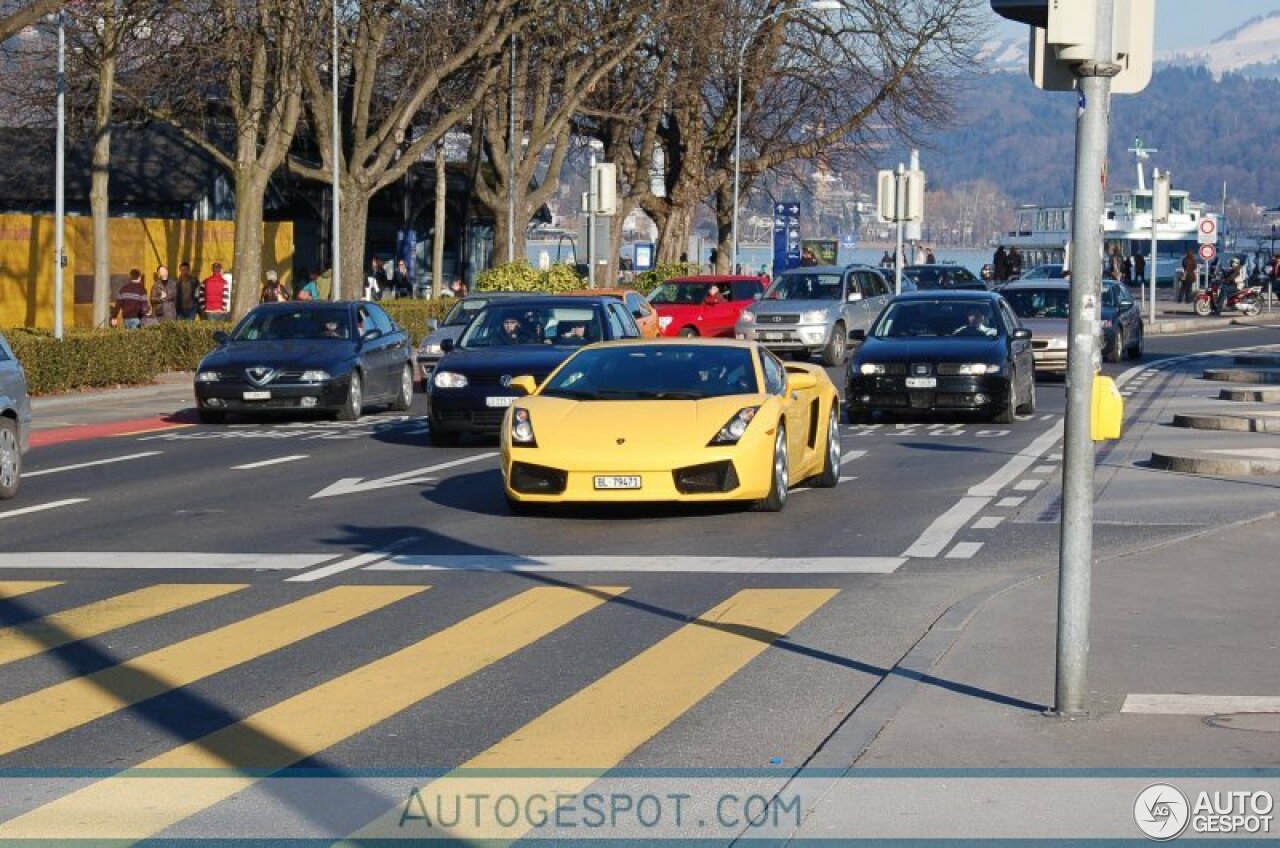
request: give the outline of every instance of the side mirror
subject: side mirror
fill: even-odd
[[[525,395],[531,395],[537,390],[537,383],[533,376],[526,375],[512,377],[510,384],[511,388],[522,390]]]
[[[1032,339],[1032,330],[1025,328],[1018,328],[1014,330],[1012,338],[1015,340],[1023,341]]]
[[[788,391],[797,391],[810,390],[816,388],[818,384],[817,378],[814,374],[806,372],[795,372],[787,374],[787,385]]]
[[[375,340],[383,336],[383,331],[375,327],[367,328],[362,335],[362,340],[369,341]]]
[[[224,331],[219,330],[213,333],[212,337],[215,343],[219,345],[225,345],[229,339],[228,334]]]
[[[856,302],[862,300],[862,294],[859,292],[850,292],[847,298],[849,302]]]
[[[442,353],[450,353],[455,347],[455,340],[451,338],[446,338],[440,342],[440,348]]]
[[[439,319],[435,318],[432,318],[427,320],[427,327],[428,331],[433,332],[439,329]]]
[[[849,331],[847,335],[848,342],[849,341],[861,342],[866,340],[866,331],[860,328],[856,328]]]

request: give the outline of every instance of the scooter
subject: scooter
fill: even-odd
[[[1257,315],[1261,310],[1261,305],[1259,301],[1261,293],[1260,287],[1254,286],[1240,286],[1230,297],[1225,304],[1220,304],[1220,312],[1235,310],[1246,316]],[[1213,303],[1218,300],[1221,286],[1221,281],[1214,281],[1209,289],[1203,290],[1195,294],[1194,307],[1196,313],[1201,316],[1209,316],[1213,311]]]

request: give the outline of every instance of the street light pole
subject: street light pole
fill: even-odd
[[[65,97],[66,84],[65,63],[65,30],[66,12],[60,9],[57,13],[57,67],[56,90],[57,110],[56,127],[55,191],[55,258],[54,281],[54,337],[59,340],[63,339],[63,293],[65,254]]]
[[[515,262],[514,248],[516,159],[516,102],[515,81],[516,73],[515,35],[513,31],[510,41],[509,118],[509,170],[508,199],[507,256],[508,262]]]
[[[332,9],[332,48],[331,67],[332,89],[332,144],[331,151],[332,173],[332,229],[331,233],[332,251],[331,283],[330,300],[340,299],[341,279],[341,245],[340,226],[341,222],[340,201],[339,158],[340,152],[339,74],[338,55],[338,0],[333,0]]]

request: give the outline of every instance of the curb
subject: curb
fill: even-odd
[[[1250,366],[1275,367],[1280,368],[1280,355],[1268,354],[1246,354],[1234,356],[1234,364],[1240,366]]]
[[[1262,402],[1267,403],[1280,402],[1280,387],[1250,389],[1242,388],[1225,388],[1220,390],[1218,397],[1221,400],[1237,402]]]
[[[1259,325],[1254,322],[1272,320],[1263,314],[1252,318],[1222,318],[1194,316],[1185,318],[1158,319],[1154,322],[1145,322],[1143,331],[1149,335],[1172,335],[1238,326],[1251,327]]]
[[[1175,413],[1172,424],[1176,427],[1204,430],[1267,433],[1280,433],[1280,418],[1272,417],[1241,415],[1222,415],[1199,413]]]
[[[1280,383],[1280,368],[1266,369],[1221,368],[1217,369],[1208,369],[1203,372],[1202,379],[1216,381],[1258,384],[1269,384]]]
[[[183,379],[163,380],[142,386],[132,386],[113,388],[104,388],[31,397],[33,411],[52,410],[72,406],[82,406],[102,400],[118,400],[141,399],[177,394],[189,395],[192,390],[192,376],[183,373]]]
[[[1247,476],[1280,475],[1280,459],[1272,459],[1240,457],[1212,456],[1196,451],[1178,455],[1166,453],[1152,452],[1151,465],[1157,469],[1186,473],[1231,476]]]

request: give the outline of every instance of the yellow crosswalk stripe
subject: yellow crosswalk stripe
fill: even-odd
[[[238,723],[142,763],[135,770],[228,768],[267,769],[287,767],[345,740],[549,634],[625,591],[625,587],[538,588],[523,592],[405,648],[274,705]],[[168,772],[163,779],[124,776],[105,779],[0,825],[0,839],[30,838],[59,839],[93,834],[96,838],[133,840],[146,838],[252,785],[258,779],[251,775],[180,777]]]
[[[40,590],[61,585],[61,581],[0,581],[0,600],[14,598]]]
[[[607,771],[713,691],[837,593],[826,589],[744,589],[700,617],[524,726],[463,765],[460,769],[570,769]],[[430,830],[430,825],[404,817],[421,811],[452,810],[456,799],[495,788],[481,785],[490,779],[460,775],[444,777],[418,790],[420,804],[394,810],[355,834],[356,840],[405,837],[492,840],[519,839],[529,828],[522,822],[506,827],[491,818],[464,816],[448,831]],[[497,780],[501,794],[521,799],[571,797],[587,788],[595,778],[579,774],[568,776],[503,777]]]
[[[90,638],[246,588],[249,584],[161,584],[143,588],[11,627],[0,628],[0,666],[78,641]]]
[[[165,647],[119,665],[60,683],[0,705],[0,754],[8,753],[54,736],[127,707],[262,656],[425,590],[425,587],[374,586],[339,586]]]

